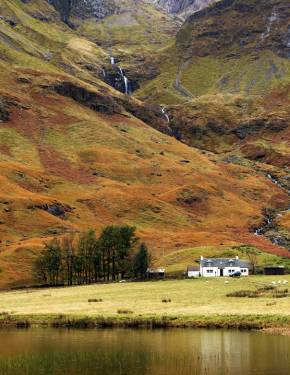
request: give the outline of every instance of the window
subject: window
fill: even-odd
[[[209,273],[213,273],[213,270],[208,270],[205,272]]]
[[[247,269],[241,269],[241,272],[246,273],[247,271]]]

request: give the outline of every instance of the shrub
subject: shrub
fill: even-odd
[[[91,303],[103,302],[103,300],[99,298],[100,299],[94,298],[92,299],[88,299],[88,302]]]
[[[272,297],[277,298],[283,298],[288,296],[288,294],[289,290],[286,288],[284,289],[279,289],[275,290],[272,294]]]
[[[259,296],[257,292],[258,291],[246,290],[242,290],[238,291],[235,291],[227,294],[226,296],[229,297],[239,297],[241,298],[246,297],[251,298],[255,298]]]
[[[274,290],[276,288],[272,285],[266,285],[257,289],[257,292],[266,292],[270,290]]]
[[[162,303],[170,303],[171,301],[171,299],[169,298],[163,298],[162,301]]]
[[[118,309],[117,312],[119,314],[133,314],[133,311],[125,309]]]

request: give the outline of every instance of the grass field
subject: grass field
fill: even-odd
[[[229,319],[238,326],[238,321],[242,322],[246,320],[264,322],[266,326],[290,326],[290,298],[274,298],[271,293],[257,298],[248,298],[226,297],[227,293],[239,290],[253,290],[279,280],[286,280],[290,283],[290,275],[285,276],[251,276],[247,278],[235,279],[220,278],[214,279],[182,280],[147,282],[133,282],[113,284],[81,286],[66,288],[57,288],[37,290],[27,290],[4,292],[0,293],[0,310],[2,318],[9,316],[11,320],[16,319],[26,319],[30,322],[48,322],[54,319],[99,319],[114,319],[119,321],[131,319],[147,320],[154,319],[169,319],[177,325],[182,321],[193,322],[196,318],[209,322],[209,325]],[[90,299],[101,299],[101,302],[89,302]],[[164,303],[161,299],[170,299],[171,302]]]

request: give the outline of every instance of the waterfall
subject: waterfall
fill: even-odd
[[[120,67],[118,67],[119,71],[124,83],[124,92],[127,96],[130,92],[128,91],[130,91],[129,88],[129,81],[127,77],[126,77],[122,68]]]
[[[161,108],[162,115],[163,114],[169,124],[170,120],[170,119],[167,113],[166,114],[166,109],[163,105]]]
[[[261,39],[262,41],[269,36],[274,22],[278,20],[279,20],[279,15],[276,10],[277,9],[273,8],[272,12],[269,18],[266,26],[266,30],[261,34]]]
[[[124,74],[123,77],[125,90],[125,94],[128,95],[129,93],[129,84],[128,79]]]
[[[111,56],[110,59],[111,66],[112,65],[116,64],[115,63],[115,58]]]
[[[104,78],[106,78],[106,72],[104,68],[102,68],[102,73]]]
[[[268,174],[267,177],[275,184],[279,185],[278,181],[270,174]]]

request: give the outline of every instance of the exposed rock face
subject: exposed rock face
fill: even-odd
[[[97,19],[102,19],[109,15],[121,13],[121,12],[130,10],[132,5],[137,2],[143,3],[145,2],[153,4],[169,13],[176,14],[187,14],[198,11],[218,0],[141,0],[133,1],[133,3],[128,2],[128,4],[117,0],[46,0],[51,4],[60,12],[62,20],[67,23],[69,19],[70,15],[80,18],[88,18],[93,17]]]
[[[72,209],[68,205],[64,205],[60,203],[56,202],[57,203],[50,203],[37,206],[34,208],[38,208],[43,210],[54,216],[64,219],[66,218],[66,213],[71,211]]]
[[[135,101],[128,97],[126,98],[114,98],[109,95],[102,95],[95,91],[91,91],[85,88],[68,81],[63,81],[65,82],[58,83],[53,86],[49,87],[60,95],[72,98],[75,101],[89,108],[94,111],[110,115],[117,114],[121,114],[126,111],[142,121],[167,134],[171,134],[171,131],[166,122],[159,106],[155,105],[144,104],[144,105],[139,102]]]
[[[120,8],[115,0],[48,0],[48,2],[54,6],[60,13],[62,20],[67,23],[71,14],[79,18],[85,18],[94,17],[98,19],[101,19],[105,17],[118,12]]]
[[[68,82],[63,82],[59,83],[52,87],[52,89],[62,96],[66,96],[71,98],[77,102],[97,112],[109,114],[120,113],[122,109],[111,96],[105,96],[88,90],[83,87],[75,85],[71,82],[67,81]]]
[[[114,0],[74,0],[72,10],[74,16],[82,18],[90,17],[94,17],[98,19],[102,19],[109,15],[119,13],[120,11],[120,6],[118,5],[118,1]]]
[[[48,2],[54,6],[59,12],[63,21],[67,23],[69,19],[70,14],[73,6],[76,0],[48,0]]]
[[[10,118],[10,113],[8,109],[8,107],[6,101],[3,97],[0,96],[0,123],[3,122],[8,121]]]
[[[192,13],[200,10],[206,7],[216,1],[217,0],[157,0],[153,0],[157,5],[164,9],[169,13],[177,14],[178,13],[183,13],[183,12],[187,13],[187,14],[191,12]]]

